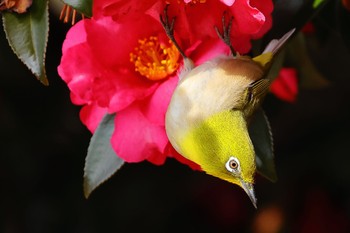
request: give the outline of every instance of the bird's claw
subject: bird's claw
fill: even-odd
[[[179,46],[176,40],[175,41],[174,30],[174,26],[176,17],[173,17],[170,23],[169,21],[168,12],[168,8],[170,4],[167,4],[164,9],[164,13],[163,11],[164,17],[160,14],[160,21],[168,37],[173,43],[176,47],[179,52],[182,56],[183,58],[187,58],[187,57]]]
[[[214,26],[216,32],[218,36],[230,49],[233,55],[235,54],[235,52],[231,43],[230,37],[232,25],[233,20],[233,16],[231,16],[227,25],[226,24],[226,16],[227,12],[226,11],[223,13],[222,20],[222,28],[223,32],[221,34],[217,26]]]
[[[170,24],[169,22],[168,11],[169,4],[167,4],[164,9],[164,13],[163,11],[164,17],[160,14],[160,21],[166,33],[170,39],[173,38],[174,34],[174,30],[175,16],[172,20]]]

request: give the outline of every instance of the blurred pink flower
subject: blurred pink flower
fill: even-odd
[[[62,49],[63,53],[58,72],[70,89],[72,102],[79,105],[83,105],[80,115],[82,121],[93,133],[105,113],[116,113],[115,122],[115,129],[111,139],[112,146],[118,156],[128,162],[138,162],[147,160],[155,164],[163,164],[167,156],[174,157],[194,168],[198,167],[175,152],[169,142],[165,132],[165,113],[172,94],[178,82],[177,72],[182,62],[179,54],[175,48],[169,41],[159,21],[159,15],[163,13],[167,1],[159,0],[138,1],[132,0],[95,0],[93,4],[93,17],[81,21],[69,30]],[[221,18],[224,10],[230,10],[235,19],[233,25],[233,41],[236,51],[248,51],[250,44],[250,40],[271,26],[269,19],[272,8],[272,0],[263,0],[268,5],[261,9],[268,9],[266,15],[253,6],[256,1],[239,0],[233,1],[219,1],[215,0],[199,1],[192,1],[187,4],[176,1],[169,6],[169,18],[176,16],[175,35],[184,51],[198,64],[218,55],[229,53],[229,49],[217,36],[214,29],[215,24],[221,29]],[[235,36],[245,38],[235,43]]]
[[[350,0],[342,0],[342,4],[345,9],[349,11],[350,11]]]
[[[303,27],[301,30],[304,34],[314,34],[316,30],[314,24],[311,22],[307,22]]]
[[[293,68],[282,68],[278,76],[272,83],[270,89],[273,94],[282,100],[291,103],[295,102],[298,92],[298,84],[297,73],[295,69]]]

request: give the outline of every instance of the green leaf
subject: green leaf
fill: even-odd
[[[313,5],[313,7],[314,9],[320,6],[320,4],[321,4],[325,1],[323,0],[314,0]]]
[[[27,13],[21,14],[10,12],[3,12],[3,25],[9,44],[14,52],[18,57],[44,85],[48,85],[45,69],[45,55],[48,37],[49,22],[48,19],[48,0],[34,0],[32,5]]]
[[[91,17],[92,15],[92,0],[63,0],[63,2],[72,7],[78,11],[86,16]]]
[[[256,162],[258,173],[259,173],[268,179],[274,182],[277,180],[277,177],[275,169],[273,148],[273,144],[272,135],[269,123],[262,109],[258,109],[251,121],[249,127],[249,132],[251,139],[253,143],[256,154]]]
[[[88,152],[85,163],[84,174],[84,194],[87,199],[92,191],[112,176],[124,163],[122,159],[117,156],[112,147],[110,141],[114,128],[114,122],[115,114],[106,114],[98,127],[92,137],[89,145]]]
[[[278,77],[280,71],[284,64],[285,58],[285,49],[283,49],[276,55],[278,56],[274,57],[273,62],[267,74],[267,80],[268,78],[271,82]]]
[[[294,39],[290,42],[288,52],[290,55],[290,57],[294,62],[299,73],[298,73],[300,81],[300,86],[304,88],[311,89],[320,89],[329,86],[329,82],[318,70],[315,66],[310,57],[308,53],[308,50],[305,42],[305,38],[302,33],[298,33]]]

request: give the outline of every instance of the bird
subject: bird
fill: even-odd
[[[217,34],[231,50],[232,55],[221,55],[197,66],[193,62],[181,49],[174,37],[174,27],[175,17],[170,21],[167,15],[168,4],[164,10],[164,17],[160,14],[160,21],[168,37],[177,48],[182,56],[185,64],[179,74],[179,82],[172,95],[165,117],[165,129],[170,142],[176,151],[184,157],[199,165],[203,171],[210,175],[240,186],[247,194],[255,208],[257,208],[257,201],[254,190],[254,176],[256,169],[254,147],[248,132],[248,124],[255,111],[260,107],[262,101],[269,90],[270,80],[266,77],[273,59],[277,53],[294,32],[294,28],[279,39],[272,40],[267,46],[261,55],[253,58],[235,53],[230,40],[230,32],[233,18],[232,16],[226,26],[226,12],[222,17],[222,32],[215,26]]]

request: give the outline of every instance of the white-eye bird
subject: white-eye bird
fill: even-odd
[[[269,89],[270,81],[265,76],[270,66],[271,61],[275,54],[293,33],[294,29],[285,34],[281,39],[271,41],[261,55],[253,58],[246,56],[220,56],[194,68],[193,63],[178,46],[173,33],[174,19],[169,23],[166,6],[164,11],[165,17],[160,17],[161,22],[167,34],[184,58],[184,67],[179,75],[180,81],[174,92],[166,113],[166,132],[171,143],[178,153],[197,164],[208,174],[238,185],[244,189],[256,208],[256,200],[253,187],[255,170],[256,171],[254,147],[248,133],[247,123]],[[234,53],[230,40],[231,19],[225,27],[225,15],[223,15],[223,30],[222,34],[215,28],[219,36],[230,48],[233,54]]]

